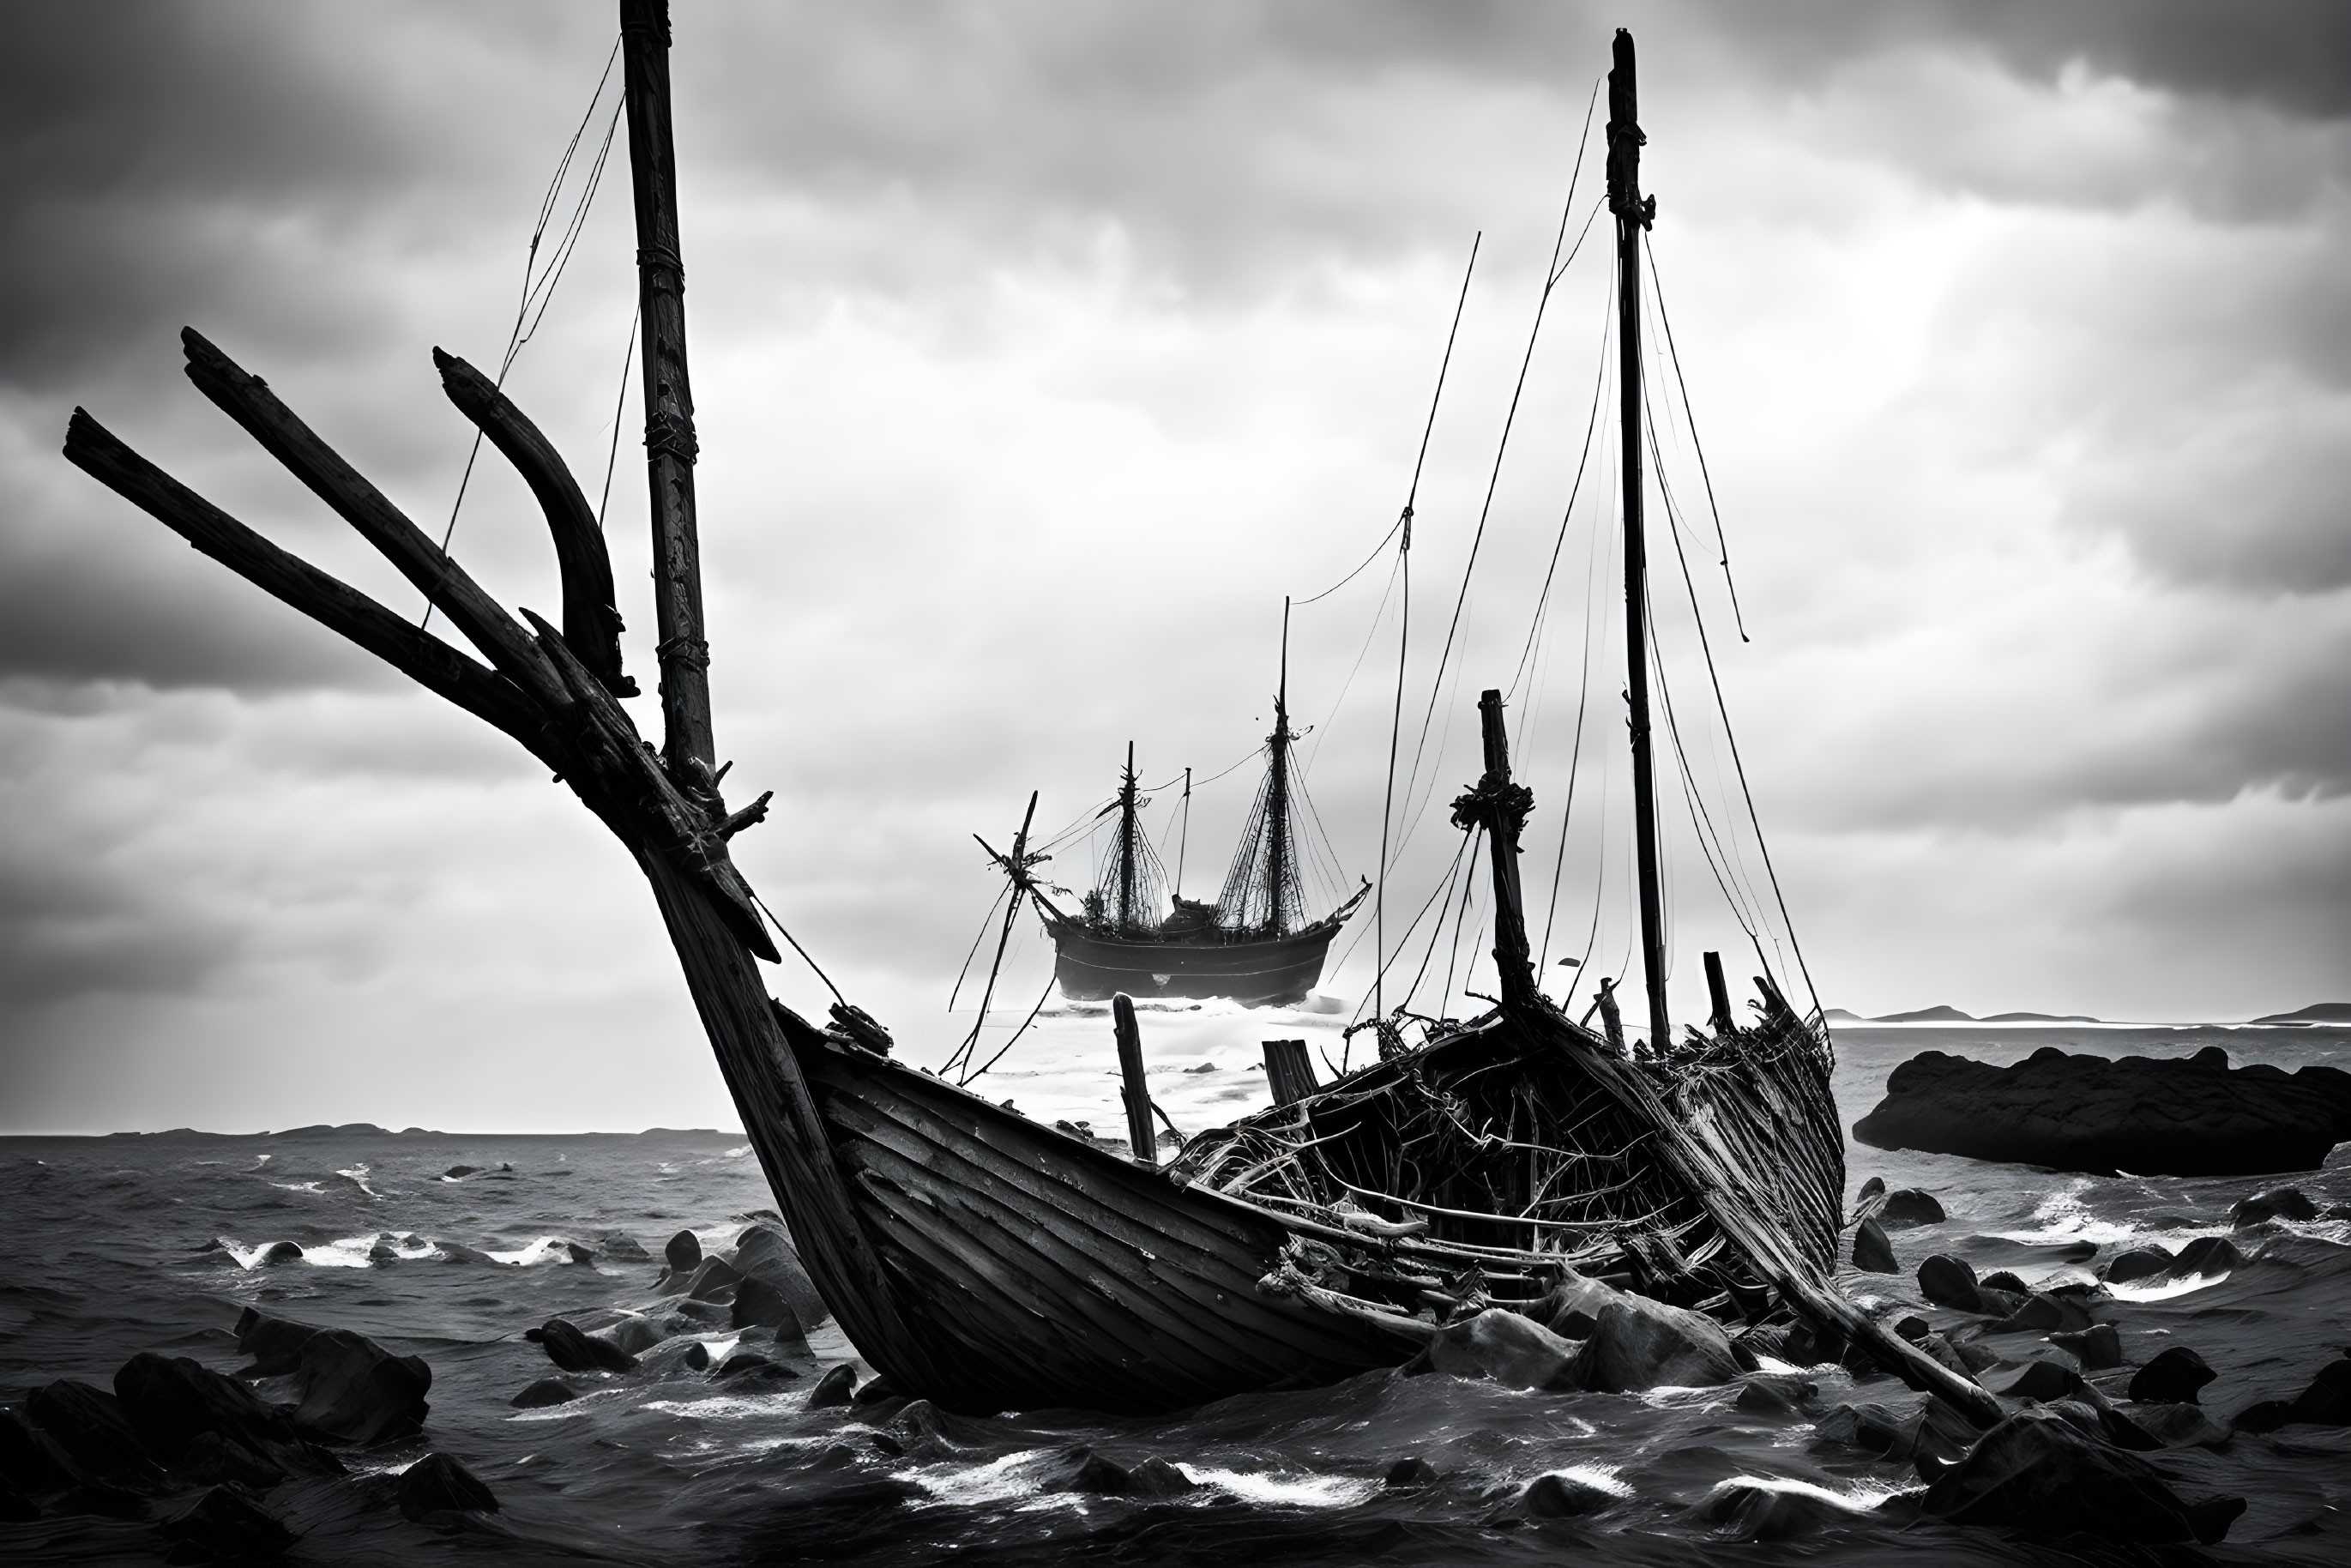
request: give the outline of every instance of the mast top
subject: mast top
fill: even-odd
[[[1612,68],[1608,74],[1610,117],[1606,129],[1609,148],[1607,172],[1609,208],[1614,215],[1637,222],[1644,229],[1653,224],[1656,209],[1655,197],[1644,198],[1639,192],[1639,149],[1647,140],[1639,126],[1635,42],[1627,29],[1619,28],[1614,37]]]

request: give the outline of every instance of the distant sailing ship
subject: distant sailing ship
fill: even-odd
[[[1174,887],[1138,819],[1143,805],[1131,743],[1116,800],[1102,814],[1117,813],[1115,837],[1077,915],[1057,906],[1020,862],[998,858],[1040,912],[1056,949],[1056,984],[1069,999],[1102,1000],[1123,992],[1137,997],[1223,998],[1259,1007],[1303,1001],[1321,979],[1331,941],[1372,890],[1368,881],[1325,915],[1309,920],[1295,826],[1301,813],[1311,816],[1290,758],[1294,737],[1286,711],[1286,605],[1284,654],[1264,776],[1217,901],[1187,900]]]

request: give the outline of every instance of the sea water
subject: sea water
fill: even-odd
[[[2074,1550],[1908,1520],[1914,1469],[1823,1438],[1809,1417],[1740,1411],[1727,1388],[1659,1389],[1639,1396],[1537,1394],[1437,1375],[1366,1375],[1324,1389],[1239,1396],[1162,1419],[1040,1410],[982,1418],[807,1407],[817,1374],[856,1354],[831,1323],[812,1333],[796,1381],[749,1390],[685,1369],[569,1377],[584,1396],[547,1409],[516,1409],[514,1394],[556,1370],[523,1333],[550,1318],[651,1303],[664,1241],[684,1228],[715,1249],[775,1204],[740,1133],[523,1136],[460,1135],[358,1126],[264,1134],[0,1139],[0,1398],[69,1375],[105,1385],[129,1355],[152,1349],[235,1369],[230,1327],[247,1305],[310,1324],[352,1328],[433,1367],[424,1438],[346,1458],[355,1470],[396,1471],[432,1448],[456,1457],[496,1491],[501,1512],[448,1538],[403,1520],[376,1489],[305,1480],[278,1489],[267,1504],[303,1536],[289,1562],[399,1564],[438,1556],[510,1562],[743,1563],[1545,1563],[2066,1562]],[[2098,1177],[1850,1146],[1850,1176],[1936,1192],[1948,1221],[1893,1234],[1905,1269],[1940,1250],[2038,1282],[2084,1277],[2066,1244],[2122,1248],[2229,1233],[2229,1207],[2246,1193],[2290,1180],[2324,1206],[2351,1200],[2351,1153],[2306,1176],[2262,1178]],[[2229,1274],[2119,1291],[2101,1305],[2134,1364],[2170,1344],[2192,1345],[2219,1373],[2202,1402],[2219,1419],[2258,1399],[2290,1397],[2351,1341],[2351,1224],[2323,1220],[2234,1233],[2247,1260]],[[2229,1492],[2250,1500],[2219,1554],[2230,1562],[2351,1563],[2351,1433],[2302,1427],[2152,1456],[2188,1499]],[[1917,1027],[1839,1030],[1836,1092],[1847,1124],[1874,1104],[1893,1065],[1923,1048],[2011,1061],[2041,1047],[2173,1056],[2219,1043],[2239,1062],[2351,1064],[2351,1030]],[[1154,1096],[1187,1132],[1221,1123],[1266,1103],[1258,1040],[1299,1037],[1340,1066],[1339,1018],[1173,1003],[1143,1009]],[[1107,1013],[1071,1007],[974,1086],[1037,1117],[1123,1134]],[[0,1562],[153,1562],[161,1550],[151,1524],[58,1518],[0,1528]],[[1150,1501],[1050,1490],[1078,1444],[1127,1465],[1163,1457],[1196,1484],[1179,1498]],[[1798,1492],[1818,1504],[1785,1540],[1729,1540],[1708,1502],[1740,1486]],[[1581,1520],[1529,1518],[1517,1500],[1543,1474],[1567,1475],[1614,1500]],[[1898,1384],[1817,1367],[1818,1406],[1917,1403]],[[1916,1302],[1913,1279],[1844,1273],[1863,1301]],[[1426,1490],[1388,1490],[1391,1465],[1419,1457],[1441,1477]],[[305,1249],[300,1262],[262,1261],[284,1240]],[[702,1334],[722,1358],[732,1333]]]

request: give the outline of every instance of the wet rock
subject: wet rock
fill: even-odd
[[[1918,1267],[1916,1277],[1922,1295],[1929,1303],[1968,1312],[1981,1312],[1985,1308],[1974,1270],[1965,1260],[1946,1253],[1928,1256]]]
[[[2168,1272],[2176,1278],[2231,1272],[2243,1262],[2243,1253],[2226,1237],[2205,1237],[2190,1241],[2180,1250]]]
[[[684,1289],[688,1300],[703,1301],[726,1301],[732,1299],[730,1291],[742,1281],[743,1275],[722,1258],[707,1257],[686,1278]]]
[[[400,1512],[413,1521],[423,1521],[434,1514],[447,1512],[495,1512],[500,1510],[499,1502],[486,1484],[448,1455],[434,1451],[407,1469],[399,1478],[396,1494]]]
[[[1993,1427],[1962,1458],[1931,1481],[1921,1505],[1925,1515],[1956,1524],[2015,1529],[2052,1538],[2078,1534],[2116,1543],[2217,1542],[2244,1506],[2242,1499],[2220,1498],[2192,1505],[2183,1501],[2147,1461],[2095,1439],[2048,1408],[2028,1408]]]
[[[2236,1429],[2263,1434],[2289,1425],[2303,1424],[2334,1427],[2351,1425],[2351,1354],[2323,1366],[2309,1386],[2293,1401],[2263,1401],[2241,1412],[2232,1424]]]
[[[2074,1397],[2048,1402],[2044,1407],[2089,1437],[2129,1452],[2151,1452],[2165,1445],[2113,1406],[2105,1403],[2093,1387],[2085,1385]]]
[[[1577,1347],[1528,1317],[1506,1309],[1493,1308],[1447,1326],[1429,1343],[1428,1354],[1432,1370],[1453,1376],[1487,1378],[1515,1388],[1541,1388],[1554,1385],[1577,1354]]]
[[[2012,1399],[2030,1399],[2044,1403],[2071,1398],[2084,1387],[2080,1373],[2053,1361],[2042,1360],[2027,1363],[2012,1379],[1996,1392]]]
[[[595,1238],[594,1244],[602,1256],[615,1260],[634,1262],[646,1260],[649,1255],[639,1242],[624,1232],[611,1231]]]
[[[380,1239],[371,1245],[368,1256],[371,1265],[382,1266],[402,1261],[401,1254],[389,1241]]]
[[[2232,1228],[2243,1229],[2273,1218],[2301,1221],[2314,1220],[2320,1215],[2317,1207],[2300,1188],[2283,1186],[2250,1196],[2240,1200],[2232,1207],[2230,1217]]]
[[[569,1402],[578,1397],[578,1392],[559,1379],[547,1378],[530,1384],[512,1398],[509,1404],[517,1408],[543,1408]]]
[[[791,1304],[777,1288],[761,1278],[745,1278],[736,1289],[729,1315],[730,1326],[738,1329],[758,1327],[773,1330],[779,1339],[799,1340],[804,1338],[804,1326]]]
[[[1729,1382],[1740,1375],[1741,1367],[1721,1326],[1701,1314],[1627,1293],[1601,1310],[1593,1329],[1562,1381],[1570,1385],[1597,1392],[1629,1393],[1657,1386],[1704,1386]]]
[[[1577,1518],[1602,1511],[1618,1500],[1614,1492],[1566,1475],[1547,1472],[1530,1482],[1519,1500],[1520,1506],[1528,1516],[1535,1518]]]
[[[172,1546],[172,1562],[261,1562],[279,1557],[296,1542],[295,1534],[235,1485],[219,1485],[206,1491],[189,1507],[161,1523],[159,1531]]]
[[[500,1267],[505,1266],[484,1251],[453,1240],[443,1239],[434,1243],[443,1262],[452,1264],[467,1264]]]
[[[347,1330],[323,1329],[304,1343],[296,1376],[299,1398],[291,1420],[301,1435],[329,1444],[367,1447],[419,1432],[429,1408],[424,1397],[433,1381],[430,1368],[420,1357],[394,1355],[369,1338]]]
[[[162,1458],[177,1454],[200,1437],[213,1434],[254,1449],[297,1442],[297,1435],[284,1413],[263,1400],[247,1385],[205,1367],[191,1358],[143,1353],[127,1361],[113,1378],[118,1408],[151,1454]]]
[[[857,1383],[855,1368],[847,1363],[829,1368],[818,1380],[811,1389],[809,1403],[810,1408],[819,1408],[849,1406],[852,1401]]]
[[[2000,1270],[1980,1277],[1978,1282],[1980,1291],[1990,1290],[2022,1297],[2031,1295],[2030,1288],[2022,1279],[2011,1270]]]
[[[565,1246],[570,1260],[574,1265],[590,1267],[594,1265],[597,1255],[593,1249],[575,1241],[566,1241]]]
[[[77,1380],[57,1380],[34,1392],[25,1403],[26,1421],[47,1436],[78,1472],[87,1477],[140,1484],[154,1479],[154,1469],[144,1447],[114,1395]]]
[[[2228,1440],[2230,1431],[2195,1404],[2152,1405],[2134,1411],[2131,1419],[2152,1438],[2168,1448],[2196,1446],[2216,1446]]]
[[[611,1341],[583,1333],[566,1319],[553,1317],[533,1333],[552,1361],[561,1370],[573,1373],[628,1371],[637,1365],[637,1358]]]
[[[1396,1460],[1389,1469],[1384,1483],[1384,1489],[1391,1491],[1409,1491],[1426,1490],[1437,1484],[1440,1479],[1439,1472],[1423,1458],[1412,1457]]]
[[[901,1392],[884,1376],[878,1375],[856,1389],[852,1400],[853,1406],[861,1407],[879,1405],[884,1402],[903,1398]]]
[[[704,1261],[704,1253],[698,1238],[692,1230],[680,1230],[665,1244],[664,1254],[672,1275],[681,1277],[689,1275]]]
[[[2103,1277],[2109,1284],[2119,1284],[2162,1275],[2171,1269],[2176,1257],[2169,1249],[2159,1245],[2149,1244],[2126,1250],[2112,1260],[2103,1272]]]
[[[699,1372],[707,1369],[711,1364],[711,1356],[706,1345],[701,1342],[697,1341],[688,1345],[679,1357],[680,1364],[687,1369]],[[765,1361],[765,1357],[757,1357],[758,1361]],[[756,1353],[746,1353],[756,1357]]]
[[[670,1337],[662,1322],[648,1317],[632,1315],[614,1323],[601,1335],[627,1354],[640,1356]]]
[[[2062,1332],[2072,1333],[2086,1330],[2092,1322],[2085,1307],[2073,1298],[2037,1293],[2025,1296],[2005,1318],[1994,1324],[1991,1333],[2028,1332],[2050,1334]]]
[[[733,1266],[747,1279],[759,1281],[787,1301],[803,1332],[825,1322],[831,1313],[783,1229],[774,1226],[758,1223],[746,1230],[737,1239],[730,1256]]]
[[[1198,1486],[1179,1467],[1160,1456],[1150,1456],[1128,1471],[1128,1493],[1133,1496],[1156,1500],[1178,1497],[1196,1490]]]
[[[2221,1176],[2317,1169],[2335,1143],[2351,1135],[2351,1074],[2315,1065],[2292,1074],[2258,1066],[2231,1071],[2224,1053],[2213,1047],[2187,1059],[2072,1055],[2052,1046],[2007,1069],[1930,1051],[1910,1058],[1889,1074],[1885,1099],[1853,1128],[1857,1140],[1877,1147],[1918,1149],[1982,1159],[2102,1174]]]
[[[1785,1540],[1808,1534],[1840,1518],[1845,1511],[1810,1491],[1737,1481],[1719,1484],[1698,1511],[1699,1519],[1728,1539],[1748,1542]]]
[[[2150,1404],[2199,1404],[2199,1392],[2217,1375],[2198,1353],[2184,1345],[2171,1346],[2152,1358],[2133,1375],[2126,1395],[2132,1402]]]
[[[2050,1343],[2073,1354],[2085,1371],[2100,1371],[2122,1366],[2123,1361],[2118,1333],[2112,1323],[2095,1323],[2082,1331],[2053,1333],[2048,1336]]]
[[[233,1331],[239,1352],[249,1358],[249,1364],[238,1374],[245,1379],[290,1375],[298,1369],[302,1346],[319,1331],[313,1327],[265,1314],[253,1308],[246,1308]]]
[[[1939,1202],[1932,1194],[1919,1188],[1902,1188],[1887,1192],[1872,1216],[1884,1229],[1890,1230],[1943,1223],[1948,1217]]]
[[[441,1175],[446,1180],[461,1180],[465,1177],[477,1173],[482,1168],[463,1164],[457,1164],[446,1168]]]
[[[731,1302],[684,1299],[674,1303],[674,1315],[688,1329],[697,1326],[714,1329],[723,1329],[731,1326],[732,1313]]]
[[[1904,1406],[1865,1402],[1838,1405],[1824,1415],[1815,1428],[1816,1440],[1836,1444],[1894,1461],[1924,1459],[1941,1464],[1960,1456],[1973,1439],[1972,1429],[1949,1407],[1929,1399]]]
[[[1900,1267],[1886,1231],[1876,1218],[1863,1218],[1856,1228],[1852,1250],[1852,1262],[1860,1271],[1881,1274],[1899,1274]]]
[[[1819,1393],[1817,1383],[1795,1374],[1750,1374],[1741,1378],[1741,1388],[1733,1402],[1736,1408],[1751,1415],[1784,1415],[1796,1413]]]
[[[54,1439],[34,1428],[15,1411],[0,1409],[0,1482],[25,1495],[37,1497],[64,1490],[74,1483],[68,1456]]]
[[[772,1367],[776,1364],[771,1358],[758,1352],[738,1350],[729,1355],[718,1367],[717,1375],[723,1379],[760,1368]]]
[[[1081,1445],[1061,1454],[1056,1467],[1057,1473],[1043,1490],[1118,1496],[1130,1491],[1131,1473],[1125,1468]]]

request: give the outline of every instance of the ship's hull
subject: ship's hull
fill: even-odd
[[[1102,1000],[1121,992],[1138,998],[1229,998],[1250,1006],[1284,1005],[1304,1000],[1321,979],[1329,946],[1343,923],[1335,917],[1287,936],[1259,940],[1223,940],[1220,934],[1161,941],[1120,939],[1097,934],[1072,921],[1048,925],[1056,946],[1056,981],[1063,995],[1073,999]]]

